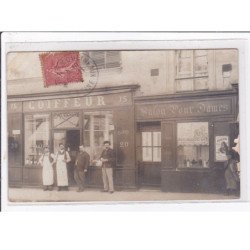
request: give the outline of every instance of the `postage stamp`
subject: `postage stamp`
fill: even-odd
[[[57,52],[55,53],[49,53],[41,54],[40,57],[44,79],[44,84],[47,88],[48,87],[52,85],[62,84],[66,84],[76,82],[83,82],[83,77],[80,62],[79,52]]]
[[[50,86],[63,84],[64,85],[75,83],[84,83],[82,88],[86,91],[85,95],[88,95],[95,88],[98,81],[99,72],[98,67],[94,60],[90,57],[88,52],[51,52],[39,54],[43,76],[44,84],[45,87],[50,87]]]

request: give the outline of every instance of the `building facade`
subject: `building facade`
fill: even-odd
[[[114,170],[114,179],[116,188],[158,187],[165,191],[219,191],[223,189],[223,165],[226,157],[221,151],[221,145],[224,141],[229,147],[233,147],[233,140],[238,136],[238,51],[234,49],[211,49],[207,50],[172,50],[150,51],[100,51],[80,52],[80,57],[87,53],[95,63],[98,73],[94,87],[89,90],[84,83],[74,83],[45,87],[38,52],[10,53],[7,59],[8,128],[9,166],[9,185],[14,186],[41,186],[41,168],[37,163],[43,147],[48,144],[52,152],[56,152],[59,143],[64,143],[71,156],[72,160],[68,167],[69,176],[73,185],[72,171],[75,157],[80,144],[84,144],[91,158],[91,164],[87,176],[88,187],[98,187],[102,186],[101,169],[95,165],[95,160],[99,158],[104,140],[109,140],[116,153],[116,166]]]

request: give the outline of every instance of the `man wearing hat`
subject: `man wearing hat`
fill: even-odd
[[[79,152],[76,158],[75,165],[74,174],[74,178],[77,184],[78,188],[77,192],[81,192],[84,191],[85,173],[86,173],[90,163],[90,157],[88,153],[84,150],[84,146],[80,144],[79,148]]]
[[[102,161],[102,175],[104,187],[104,192],[108,192],[112,193],[114,192],[113,177],[113,168],[115,164],[115,154],[114,150],[110,148],[110,141],[104,141],[104,143],[103,143],[105,148],[102,153],[101,156],[100,160]]]

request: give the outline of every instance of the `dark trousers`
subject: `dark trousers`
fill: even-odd
[[[84,187],[85,178],[85,174],[84,170],[80,170],[76,169],[74,171],[74,178],[78,187],[78,188],[83,189]]]

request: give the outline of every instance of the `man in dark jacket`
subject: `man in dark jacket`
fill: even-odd
[[[86,173],[89,166],[90,161],[90,157],[88,153],[85,151],[84,150],[84,146],[82,145],[80,146],[79,147],[79,152],[76,158],[75,164],[74,177],[75,180],[77,184],[78,188],[77,192],[81,192],[84,191],[85,173]]]
[[[104,146],[105,148],[102,153],[101,156],[100,160],[102,161],[102,175],[104,187],[104,192],[108,192],[112,193],[114,192],[113,177],[113,168],[115,164],[115,154],[114,150],[110,148],[110,142],[108,141],[104,141]]]

